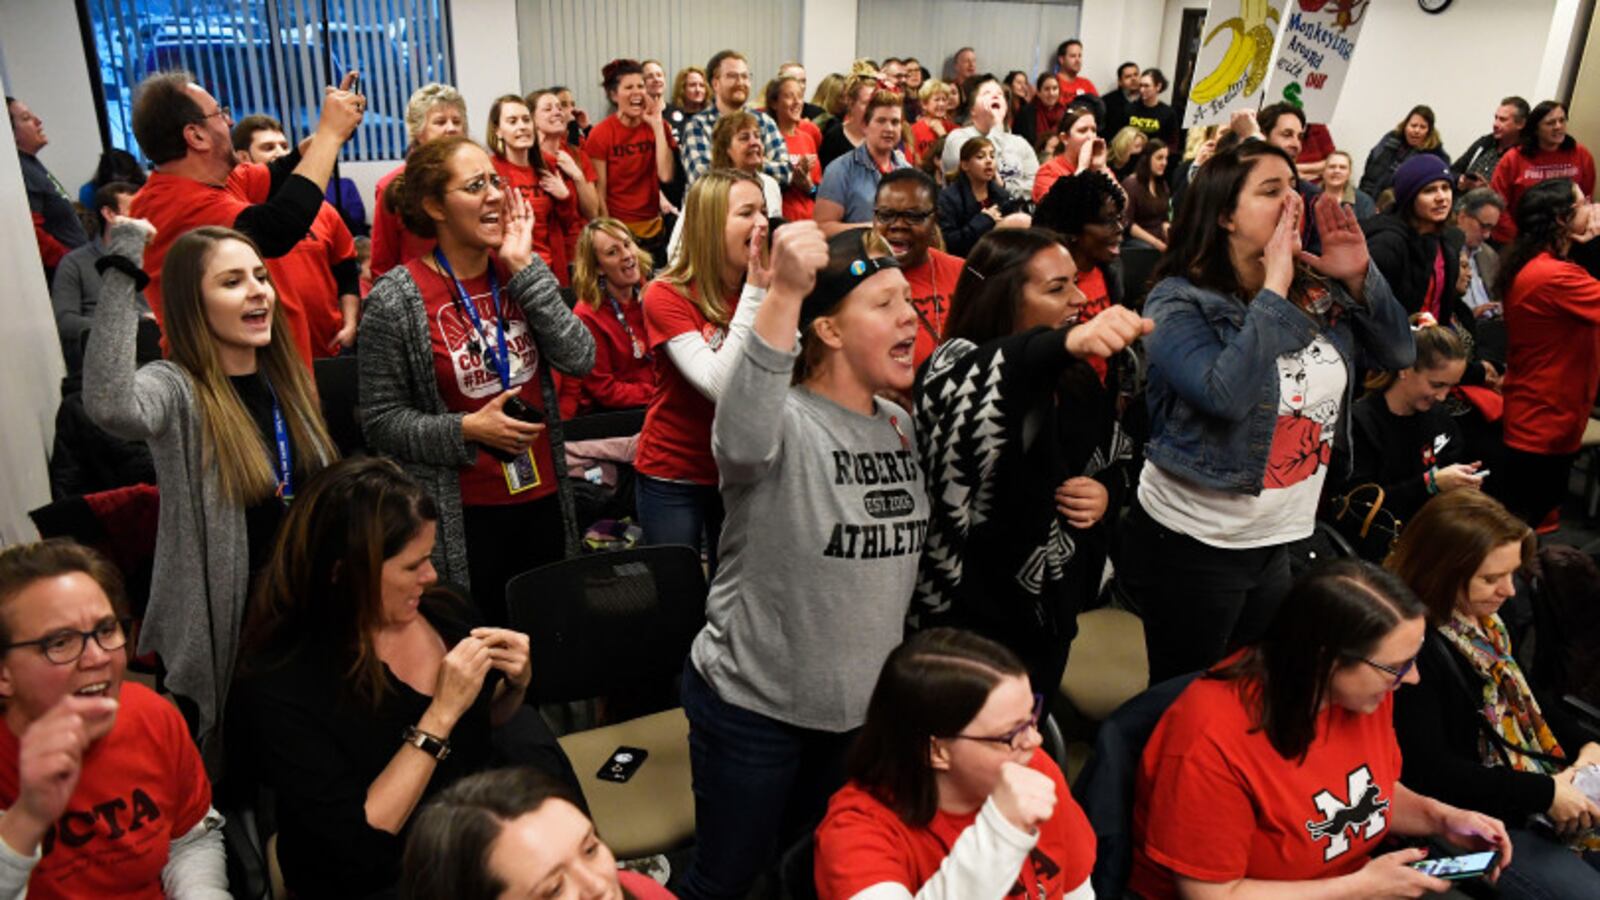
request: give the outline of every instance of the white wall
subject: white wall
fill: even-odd
[[[6,362],[0,372],[0,410],[4,410],[4,424],[0,428],[0,547],[36,539],[36,532],[26,512],[51,500],[46,462],[54,434],[54,415],[59,402],[59,388],[65,369],[29,213],[9,116],[0,118],[0,271],[7,272],[7,285],[0,304],[0,358]],[[8,94],[17,95],[20,90],[1,74],[0,83]]]
[[[1084,42],[1085,61],[1084,72],[1104,95],[1115,88],[1117,66],[1126,61],[1134,61],[1143,68],[1158,66],[1165,71],[1170,70],[1170,62],[1160,60],[1161,25],[1164,19],[1166,0],[1083,0],[1081,7],[1081,21],[1079,39]]]
[[[858,0],[803,0],[801,21],[801,61],[807,70],[808,91],[813,90],[827,72],[848,72],[857,54],[856,35],[858,12]]]
[[[1441,15],[1426,14],[1413,2],[1370,3],[1340,101],[1329,127],[1338,146],[1353,153],[1359,171],[1366,155],[1385,131],[1392,129],[1413,105],[1424,102],[1433,108],[1446,151],[1454,156],[1487,131],[1500,98],[1517,93],[1533,104],[1556,94],[1580,4],[1575,0],[1457,0]],[[1488,57],[1467,48],[1491,48]]]
[[[62,0],[3,0],[0,4],[0,76],[4,77],[8,93],[23,101],[43,119],[49,143],[39,157],[75,198],[78,186],[91,179],[100,155],[101,141],[79,27],[73,4]]]

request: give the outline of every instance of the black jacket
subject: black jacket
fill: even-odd
[[[1483,766],[1479,752],[1479,737],[1486,724],[1480,710],[1481,681],[1436,629],[1430,628],[1416,666],[1421,682],[1403,686],[1397,691],[1393,719],[1403,758],[1401,781],[1416,793],[1503,819],[1508,827],[1519,827],[1528,816],[1547,811],[1554,797],[1554,780],[1547,775],[1517,771],[1506,766]],[[1540,707],[1563,749],[1575,754],[1578,744],[1569,742],[1574,732],[1557,705],[1540,700]]]
[[[987,206],[996,206],[1004,213],[1015,212],[1013,199],[998,179],[991,181],[988,187],[988,204],[977,201],[967,177],[963,174],[941,191],[937,204],[939,225],[949,254],[965,257],[980,238],[996,225],[996,221],[983,211]]]
[[[1429,468],[1424,462],[1431,458],[1434,466],[1441,468],[1468,460],[1465,438],[1444,404],[1435,404],[1430,410],[1401,417],[1390,411],[1382,392],[1374,391],[1354,404],[1352,423],[1352,463],[1349,477],[1340,490],[1345,491],[1364,483],[1378,483],[1385,491],[1385,508],[1404,523],[1409,522],[1429,498],[1422,474]]]
[[[1383,275],[1408,315],[1413,315],[1422,310],[1434,268],[1435,255],[1443,248],[1444,289],[1440,299],[1439,323],[1444,326],[1458,321],[1470,334],[1476,325],[1473,317],[1461,310],[1461,294],[1455,289],[1460,267],[1460,254],[1465,238],[1459,230],[1450,227],[1432,234],[1419,233],[1396,212],[1379,215],[1362,223],[1372,261]],[[1463,383],[1473,385],[1483,383],[1484,372],[1481,362],[1475,360],[1469,363]]]

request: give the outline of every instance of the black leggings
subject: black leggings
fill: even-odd
[[[1500,472],[1491,473],[1486,489],[1511,511],[1532,527],[1538,527],[1550,513],[1561,506],[1569,490],[1569,477],[1577,454],[1548,455],[1532,453],[1507,447]]]
[[[469,506],[462,508],[472,597],[489,626],[507,625],[506,583],[519,574],[565,557],[565,528],[558,493],[537,500],[509,505]]]
[[[1263,637],[1291,583],[1287,545],[1238,550],[1213,547],[1155,522],[1135,500],[1124,526],[1116,575],[1138,607],[1143,620],[1151,684],[1211,666],[1233,650]]]

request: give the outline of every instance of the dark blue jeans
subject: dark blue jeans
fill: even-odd
[[[856,731],[839,734],[795,727],[727,703],[705,681],[690,661],[685,664],[681,701],[690,724],[689,735],[696,819],[696,855],[688,871],[672,890],[684,900],[732,900],[744,897],[761,873],[776,864],[780,852],[816,827],[826,810],[826,803],[844,781],[844,756]]]
[[[1507,900],[1558,900],[1600,897],[1600,854],[1590,853],[1581,855],[1570,850],[1563,844],[1526,828],[1508,828],[1513,850],[1511,866],[1501,873],[1498,884],[1500,895]]]
[[[708,577],[716,572],[718,545],[724,517],[723,505],[718,487],[666,481],[639,474],[636,483],[636,502],[644,543],[648,545],[684,545],[698,549],[704,546],[708,567]]]

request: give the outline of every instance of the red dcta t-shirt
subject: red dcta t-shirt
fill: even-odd
[[[1541,252],[1518,273],[1505,300],[1505,320],[1508,337],[1504,427],[1505,445],[1529,453],[1555,455],[1578,452],[1600,382],[1600,283],[1579,265]]]
[[[716,351],[727,337],[727,328],[710,322],[683,293],[685,289],[658,279],[649,284],[642,296],[648,343],[655,355],[656,386],[637,445],[635,470],[656,479],[715,486],[718,482],[718,471],[710,449],[710,434],[716,405],[680,372],[664,346],[675,336],[687,333],[697,335]],[[730,321],[737,308],[737,292],[726,300]]]
[[[1274,749],[1240,696],[1240,682],[1201,678],[1190,685],[1161,719],[1144,751],[1137,778],[1134,813],[1134,867],[1129,889],[1150,900],[1176,897],[1175,874],[1210,883],[1225,883],[1243,878],[1291,881],[1325,879],[1355,872],[1365,865],[1391,826],[1394,793],[1402,761],[1392,722],[1393,694],[1387,695],[1373,713],[1359,714],[1332,703],[1318,719],[1318,734],[1302,763],[1286,759]]]
[[[952,297],[964,262],[960,258],[930,247],[924,262],[918,266],[905,269],[903,273],[910,285],[912,302],[917,311],[919,325],[914,347],[914,366],[919,367],[943,341]]]
[[[872,794],[851,782],[832,797],[827,815],[816,833],[815,879],[821,900],[847,900],[879,883],[899,884],[914,894],[937,873],[962,833],[974,824],[978,810],[960,816],[938,811],[926,827],[910,826]],[[1055,784],[1056,806],[1050,819],[1040,824],[1038,840],[1026,858],[1006,898],[1045,900],[1059,899],[1088,880],[1095,861],[1096,839],[1092,827],[1072,796],[1057,765],[1040,748],[1028,762],[1029,767],[1048,775]]]
[[[653,355],[647,344],[647,330],[641,302],[636,301],[614,307],[604,298],[596,307],[581,301],[575,305],[575,315],[587,327],[594,339],[596,351],[594,365],[584,376],[560,375],[560,410],[564,418],[607,410],[635,408],[648,405],[655,393],[655,372]],[[616,312],[620,307],[622,319],[617,318]]]
[[[435,243],[433,239],[419,236],[405,229],[400,214],[389,209],[384,200],[388,185],[405,171],[403,163],[379,179],[375,188],[375,201],[372,212],[370,271],[373,279],[378,279],[391,268],[430,253]]]
[[[177,709],[141,684],[123,681],[118,698],[120,705],[111,731],[91,746],[84,755],[81,775],[62,816],[43,838],[42,859],[32,871],[26,891],[30,900],[113,897],[135,900],[160,900],[165,897],[160,874],[168,861],[171,842],[196,828],[211,807],[211,789],[198,752]],[[17,802],[19,742],[7,727],[0,725],[0,807],[9,808]]]
[[[1110,303],[1108,287],[1102,270],[1098,266],[1080,271],[1076,285],[1088,301],[1079,314],[1079,321],[1085,323],[1109,307]],[[1107,376],[1108,360],[1097,356],[1091,356],[1085,360],[1096,372],[1103,384]]]
[[[289,284],[301,304],[308,325],[313,358],[324,358],[337,355],[338,349],[333,346],[337,333],[345,325],[337,283],[332,271],[333,265],[356,258],[354,242],[347,225],[334,207],[324,201],[307,237],[286,255],[269,263],[269,268],[275,268],[282,283]]]
[[[594,127],[583,146],[583,152],[589,159],[606,164],[606,190],[605,203],[609,215],[625,223],[647,222],[660,217],[660,183],[656,167],[656,147],[654,130],[642,120],[631,128],[623,124],[619,116],[613,113]],[[671,130],[663,128],[668,147],[677,148]]]
[[[511,385],[521,388],[518,395],[525,404],[543,411],[543,397],[537,373],[540,362],[537,347],[523,311],[504,288],[508,279],[501,273],[501,315],[498,320],[487,274],[460,282],[477,309],[484,333],[478,332],[469,315],[464,314],[452,281],[418,259],[404,264],[422,291],[436,376],[441,397],[449,411],[467,413],[476,411],[504,390],[488,349],[499,352],[499,320],[504,322]],[[543,430],[530,448],[509,464],[480,449],[473,464],[460,472],[461,499],[464,506],[507,505],[535,500],[553,494],[558,486],[548,432]],[[478,352],[473,353],[473,338],[477,338]]]

